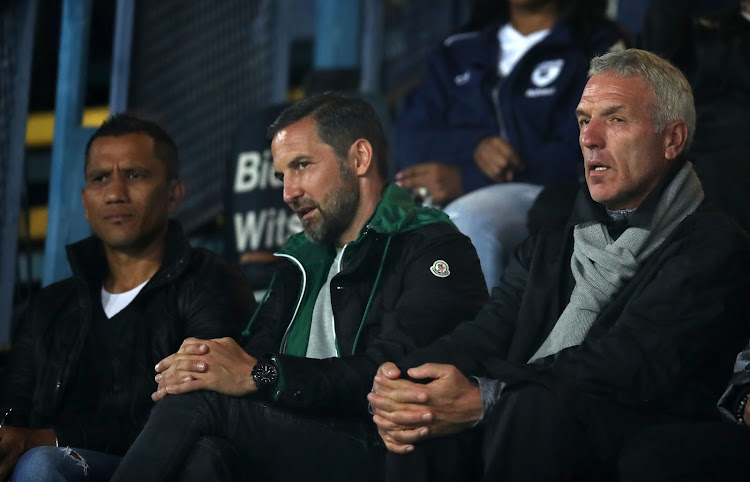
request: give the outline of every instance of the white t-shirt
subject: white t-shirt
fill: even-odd
[[[102,286],[101,293],[101,300],[104,311],[108,318],[112,318],[114,316],[131,303],[141,290],[148,282],[150,280],[146,280],[145,282],[126,292],[116,294],[108,293]]]
[[[334,317],[332,309],[330,289],[332,278],[340,272],[344,248],[337,248],[337,254],[329,270],[327,279],[320,290],[314,306],[312,317],[306,357],[320,359],[338,357]]]
[[[498,67],[499,74],[503,77],[507,76],[529,49],[542,40],[549,34],[550,30],[546,29],[535,32],[528,35],[524,35],[519,32],[508,22],[498,32],[498,40],[500,44],[500,57]]]

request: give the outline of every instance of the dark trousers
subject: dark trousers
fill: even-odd
[[[505,393],[486,419],[483,447],[483,481],[592,481],[611,480],[605,466],[606,455],[593,442],[595,435],[585,421],[577,417],[578,409],[572,410],[565,400],[545,387],[537,385],[526,385]]]
[[[392,482],[403,481],[446,482],[481,481],[485,482],[572,481],[591,481],[616,480],[617,457],[625,441],[642,427],[648,426],[661,418],[634,412],[606,400],[563,392],[535,384],[525,384],[508,389],[478,427],[461,434],[418,444],[415,451],[408,455],[388,454],[386,461],[387,481]]]
[[[658,426],[647,429],[631,439],[622,451],[619,464],[619,474],[621,482],[653,482],[680,481],[702,482],[743,481],[750,480],[750,430],[746,427],[726,422],[709,422],[707,423],[687,423]]]
[[[196,392],[182,395],[171,395],[156,404],[145,427],[122,461],[112,481],[208,480],[309,481],[382,480],[384,451],[373,425],[369,420],[305,416],[281,410],[265,402],[250,398],[227,397],[213,392]],[[205,444],[214,445],[216,441],[205,437],[217,437],[236,449],[239,466],[217,474],[217,467],[223,471],[221,460],[224,452],[220,444],[212,449]]]

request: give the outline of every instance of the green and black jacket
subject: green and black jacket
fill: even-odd
[[[324,413],[366,413],[368,393],[378,366],[386,361],[397,361],[413,349],[424,346],[454,328],[458,322],[473,318],[487,297],[479,262],[470,240],[459,232],[443,212],[418,206],[404,190],[392,184],[387,187],[373,215],[360,232],[357,239],[346,246],[342,260],[342,269],[332,280],[330,288],[339,357],[321,360],[305,358],[312,308],[335,255],[334,246],[311,243],[302,232],[291,237],[279,257],[279,268],[267,296],[248,325],[245,349],[255,356],[272,355],[280,371],[280,380],[269,396],[278,403],[292,409]]]

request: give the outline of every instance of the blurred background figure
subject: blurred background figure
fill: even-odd
[[[750,141],[743,121],[750,110],[750,0],[734,1],[723,8],[707,8],[706,3],[695,0],[650,0],[639,42],[642,48],[650,50],[671,60],[685,73],[694,91],[697,114],[697,124],[694,144],[692,150],[695,155],[733,149],[750,149]]]
[[[607,4],[604,0],[509,0],[492,3],[477,2],[469,26],[478,28],[483,18],[490,25],[480,31],[459,33],[447,38],[431,56],[422,83],[407,100],[396,130],[397,183],[445,208],[458,227],[471,238],[477,249],[489,288],[497,284],[509,253],[515,245],[527,235],[526,213],[544,184],[576,180],[581,175],[581,156],[574,110],[585,83],[589,59],[595,55],[626,46],[621,30],[605,16]]]

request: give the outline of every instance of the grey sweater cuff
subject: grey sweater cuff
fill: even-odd
[[[470,377],[478,383],[480,390],[482,401],[483,410],[480,418],[475,425],[476,426],[482,422],[489,411],[499,399],[506,384],[501,381],[487,378],[477,377]]]

